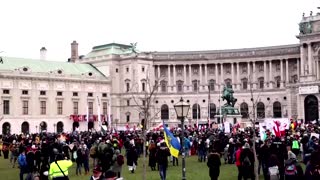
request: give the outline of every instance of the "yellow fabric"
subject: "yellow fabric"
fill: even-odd
[[[57,162],[59,166],[60,166],[61,170],[59,168],[55,162],[53,162],[50,164],[49,175],[51,179],[58,177],[63,177],[63,173],[60,171],[62,170],[67,177],[68,175],[68,168],[72,166],[72,161],[68,160],[61,160],[57,161]]]

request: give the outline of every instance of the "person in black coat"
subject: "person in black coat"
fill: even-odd
[[[242,170],[244,179],[248,179],[249,178],[253,180],[255,179],[254,172],[254,163],[255,161],[253,152],[251,151],[249,143],[245,143],[243,150],[240,155],[240,159],[241,165]]]
[[[210,154],[208,156],[207,166],[209,167],[209,175],[211,179],[212,180],[217,180],[219,176],[220,172],[221,161],[220,160],[220,155],[215,151],[217,150],[211,149],[210,150]]]
[[[129,168],[129,171],[131,171],[131,173],[134,173],[135,169],[137,165],[138,155],[136,148],[132,145],[130,145],[130,146],[127,153],[127,164]]]

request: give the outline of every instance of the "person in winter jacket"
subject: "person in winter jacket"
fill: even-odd
[[[242,147],[240,143],[237,144],[238,150],[237,149],[235,157],[236,159],[236,165],[238,169],[238,180],[242,180],[243,174],[241,167],[241,162],[240,158],[242,151]]]
[[[135,170],[137,165],[138,155],[136,148],[131,144],[127,154],[127,164],[129,168],[129,171],[131,171],[131,173],[134,173]]]
[[[296,156],[293,152],[289,151],[288,154],[288,160],[285,161],[285,180],[300,180],[304,178],[303,170],[299,163],[297,161]]]
[[[19,177],[20,175],[20,180],[23,180],[23,175],[27,173],[28,173],[28,166],[25,153],[25,149],[24,148],[20,151],[22,151],[18,158],[18,163],[20,168],[20,172]]]
[[[253,152],[251,151],[249,143],[245,143],[243,150],[240,155],[241,169],[244,179],[248,179],[249,178],[253,180],[255,179],[254,174],[254,163],[255,161]]]
[[[220,154],[217,153],[216,150],[212,149],[211,148],[210,153],[208,156],[207,166],[209,167],[209,175],[211,179],[212,180],[218,180],[218,179],[220,172],[221,161],[220,160]]]
[[[156,158],[159,166],[159,172],[161,180],[166,180],[166,172],[168,164],[168,156],[170,156],[170,152],[168,148],[166,146],[165,142],[163,142],[159,145],[161,146],[158,150],[156,154]]]
[[[112,168],[113,172],[115,172],[117,175],[119,179],[121,176],[122,168],[123,164],[118,164],[121,162],[118,162],[121,155],[123,159],[123,157],[120,153],[120,151],[121,150],[117,149],[116,148],[115,153],[113,156],[113,159],[112,159],[114,163]],[[122,161],[121,163],[123,163]]]

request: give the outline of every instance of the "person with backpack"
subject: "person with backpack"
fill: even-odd
[[[113,157],[113,161],[114,163],[112,168],[113,172],[115,172],[116,173],[118,178],[120,178],[121,177],[122,167],[124,163],[124,156],[120,154],[120,150],[118,148],[117,150],[116,148],[115,153]]]
[[[163,142],[160,144],[160,148],[158,150],[156,154],[156,158],[159,166],[159,170],[160,178],[162,180],[166,180],[166,173],[168,165],[168,157],[170,156],[170,152],[168,147],[167,147],[165,142]]]
[[[312,153],[311,156],[310,160],[306,167],[305,174],[305,180],[316,180],[320,179],[320,152],[319,150]]]
[[[249,143],[245,143],[245,146],[244,144],[243,149],[240,156],[241,168],[242,173],[245,180],[249,178],[253,180],[255,179],[254,172],[254,155],[250,148],[250,147]]]
[[[23,179],[24,174],[28,173],[28,167],[26,158],[25,149],[26,148],[22,148],[21,151],[22,151],[20,155],[18,157],[18,162],[20,169],[20,175],[19,173],[20,180],[24,180]]]
[[[296,159],[296,155],[293,152],[289,151],[288,154],[288,160],[285,161],[285,167],[284,172],[285,180],[300,180],[304,178],[303,171],[302,167],[300,165],[297,161]]]

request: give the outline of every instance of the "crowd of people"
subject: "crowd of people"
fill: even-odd
[[[144,143],[149,157],[148,165],[152,171],[158,170],[161,180],[166,180],[166,171],[170,163],[174,166],[179,166],[179,159],[172,156],[164,140],[164,135],[162,131],[148,132],[145,144],[139,131],[128,131],[105,134],[93,132],[74,132],[70,134],[60,134],[46,133],[23,135],[3,135],[0,140],[1,155],[10,162],[13,168],[18,166],[20,170],[20,180],[26,175],[27,180],[45,180],[50,178],[56,180],[63,179],[69,175],[68,169],[75,163],[76,167],[76,175],[91,174],[90,179],[95,180],[122,178],[122,171],[125,161],[130,173],[134,173],[138,164],[138,159],[143,153]],[[258,135],[259,128],[247,128],[226,134],[223,129],[215,129],[209,128],[200,130],[188,127],[184,134],[184,141],[181,145],[185,148],[187,156],[197,155],[199,163],[206,163],[209,169],[209,175],[212,180],[217,180],[219,176],[221,163],[220,159],[224,159],[224,164],[235,164],[238,169],[238,180],[245,179],[255,179],[254,163],[258,164],[258,174],[262,173],[265,180],[287,180],[304,179],[309,180],[320,179],[319,124],[299,124],[293,122],[291,127],[284,136],[278,137],[268,130],[266,139],[262,140],[260,136],[254,137],[253,132]],[[172,128],[171,131],[181,143],[182,133],[180,128]],[[255,144],[256,157],[253,151],[253,144]],[[301,164],[306,166],[305,171]],[[92,173],[89,167],[93,167]]]

